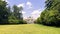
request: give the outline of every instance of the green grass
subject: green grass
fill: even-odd
[[[0,25],[0,34],[60,34],[60,28],[52,27],[46,26],[35,24],[26,24],[22,25]]]

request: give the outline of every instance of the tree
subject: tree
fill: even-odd
[[[6,8],[7,3],[4,1],[0,0],[0,24],[4,24],[8,22],[8,17],[7,6]]]
[[[52,6],[53,0],[48,0],[44,3],[46,3],[46,7],[45,5],[46,9],[48,9],[49,10]]]
[[[9,18],[8,22],[9,20],[9,24],[18,24],[19,22],[19,21],[14,15],[10,15]]]
[[[0,0],[0,24],[21,24],[21,22],[24,23],[23,20],[22,12],[23,8],[21,7],[17,7],[15,4],[13,7],[13,11],[12,11],[10,6],[6,7],[7,5],[8,4],[4,1]]]
[[[23,8],[22,7],[18,7],[15,5],[11,8],[13,8],[13,12],[12,13],[10,7],[8,7],[9,18],[8,16],[8,19],[10,20],[8,20],[10,24],[23,24],[24,22],[23,21],[22,12]]]
[[[15,4],[13,7],[14,16],[18,19],[20,20],[23,19],[22,14],[22,12],[23,8],[21,7],[17,7]]]
[[[44,3],[46,3],[46,7],[45,5],[46,8],[41,14],[39,18],[39,21],[37,21],[41,24],[53,26],[60,26],[60,7],[59,9],[60,5],[60,0],[48,0]],[[37,20],[38,20],[38,19],[37,18]]]
[[[12,15],[11,7],[9,6],[7,7],[8,11],[7,9],[8,13],[8,17]]]
[[[19,11],[18,15],[19,13],[19,18],[17,19],[22,20],[23,20],[23,14],[22,13],[23,7],[19,7]]]
[[[45,5],[46,9],[57,9],[58,10],[60,6],[60,0],[48,0],[44,3],[46,3],[46,7]]]

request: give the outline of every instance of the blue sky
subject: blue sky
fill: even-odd
[[[40,13],[44,10],[45,6],[44,8],[45,4],[45,0],[6,0],[7,3],[8,1],[8,5],[12,7],[13,5],[17,5],[18,7],[22,6],[23,7],[23,11],[22,11],[24,19],[25,18],[26,18],[30,16],[32,16],[35,20],[35,18],[39,17]]]

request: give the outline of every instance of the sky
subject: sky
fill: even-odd
[[[22,5],[23,9],[22,11],[23,15],[24,20],[25,19],[30,16],[34,18],[35,19],[39,17],[41,13],[45,8],[45,0],[4,0],[9,4],[7,5],[12,7],[14,5],[18,5],[16,6],[21,7]]]

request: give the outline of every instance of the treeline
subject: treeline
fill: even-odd
[[[0,0],[0,24],[25,24],[27,22],[23,21],[23,17],[22,13],[23,7],[18,7],[15,5],[11,8],[9,5],[7,8],[8,3],[7,5],[7,2]]]
[[[52,26],[60,26],[60,0],[46,0],[45,5],[46,3],[45,7],[46,9],[42,12],[40,16],[36,21],[36,23],[45,25]]]

